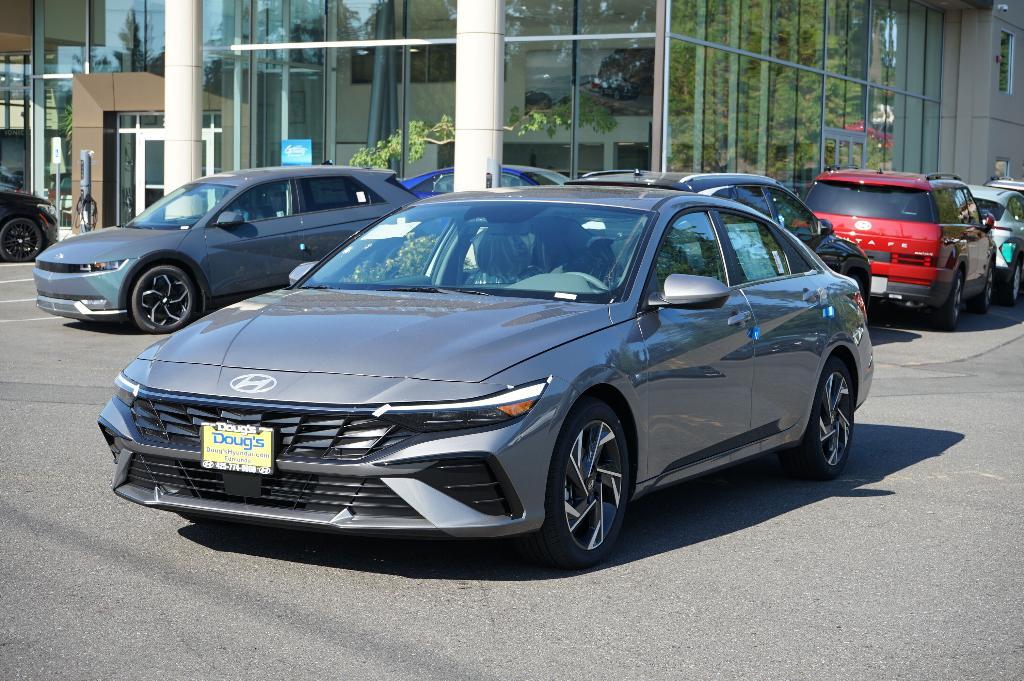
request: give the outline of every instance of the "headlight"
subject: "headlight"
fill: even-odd
[[[112,271],[120,269],[127,261],[127,259],[121,260],[90,263],[80,265],[80,272],[91,272]]]
[[[545,380],[520,386],[489,396],[468,401],[401,405],[386,404],[375,411],[374,416],[417,431],[434,431],[484,426],[505,423],[526,414],[534,407],[550,381],[550,377]]]
[[[115,397],[126,405],[130,407],[138,394],[140,386],[127,378],[121,373],[116,378],[114,382],[115,390]]]
[[[56,218],[56,210],[54,206],[48,203],[42,203],[37,205],[39,209],[52,217]]]

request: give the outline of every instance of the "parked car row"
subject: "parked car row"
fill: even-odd
[[[418,201],[389,171],[322,167],[241,171],[204,178],[169,194],[123,229],[104,230],[60,242],[36,259],[40,307],[81,319],[131,319],[145,331],[168,334],[123,369],[98,424],[114,458],[113,490],[119,497],[199,522],[215,519],[343,533],[421,537],[514,537],[526,554],[545,564],[577,570],[610,557],[630,501],[651,491],[770,452],[795,477],[826,480],[841,474],[849,458],[856,411],[870,392],[875,362],[866,318],[868,298],[934,307],[943,328],[955,326],[961,299],[977,312],[989,306],[1001,257],[1009,286],[1020,286],[1013,194],[993,188],[983,217],[969,187],[953,177],[836,170],[821,174],[805,202],[777,182],[754,175],[603,173],[555,186],[435,195]],[[1000,220],[1010,227],[998,248],[994,240]],[[199,319],[198,312],[239,300]]]

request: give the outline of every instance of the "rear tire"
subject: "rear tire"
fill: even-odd
[[[29,218],[15,217],[4,224],[0,231],[0,260],[11,262],[32,262],[43,249],[45,242],[43,231],[35,221]]]
[[[938,330],[951,332],[956,330],[959,321],[963,287],[963,273],[959,270],[956,275],[948,297],[941,307],[934,309],[932,316],[932,324]]]
[[[197,290],[188,274],[175,265],[158,265],[145,270],[132,287],[129,303],[132,321],[144,333],[158,334],[172,333],[186,326],[194,316],[197,305]]]
[[[985,289],[979,294],[967,301],[967,308],[969,312],[976,314],[987,314],[991,305],[993,295],[994,283],[994,263],[990,263],[986,277]]]
[[[605,560],[612,550],[620,532],[631,485],[628,444],[619,418],[607,404],[592,398],[584,398],[574,406],[567,416],[554,447],[545,491],[545,520],[540,530],[518,540],[519,549],[529,559],[540,564],[567,570],[586,568]]]
[[[827,480],[837,477],[845,469],[853,439],[854,421],[854,398],[850,375],[845,363],[833,356],[826,363],[818,384],[804,437],[799,445],[791,449],[780,452],[778,457],[785,471],[791,476],[804,479]]]
[[[1008,281],[1002,285],[998,287],[996,294],[997,296],[997,302],[1001,305],[1010,307],[1015,306],[1020,296],[1024,264],[1024,260],[1018,258],[1015,262]]]

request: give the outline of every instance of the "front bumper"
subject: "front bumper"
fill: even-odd
[[[177,437],[168,442],[156,442],[145,420],[139,421],[139,411],[113,398],[103,410],[98,422],[116,461],[112,487],[116,495],[142,505],[191,516],[214,517],[230,521],[352,534],[422,537],[496,537],[527,533],[539,528],[544,516],[540,497],[522,490],[544,484],[552,443],[543,429],[529,429],[522,419],[501,428],[433,434],[416,434],[351,461],[278,456],[273,474],[257,478],[202,468],[199,448]],[[542,471],[538,477],[532,473],[531,459]],[[173,417],[167,417],[167,425],[173,431]]]
[[[41,269],[39,262],[33,270],[33,276],[37,292],[36,304],[39,309],[54,315],[89,321],[125,321],[128,317],[127,310],[120,307],[119,302],[122,298],[121,289],[126,280],[129,268],[127,263],[117,270],[91,273],[71,272],[58,272]]]

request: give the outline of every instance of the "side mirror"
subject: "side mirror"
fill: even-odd
[[[823,236],[829,236],[833,235],[835,231],[832,223],[828,220],[819,218],[818,221],[819,229],[819,233]]]
[[[235,211],[223,211],[216,219],[213,226],[220,227],[229,227],[241,224],[244,222],[241,214]]]
[[[982,221],[982,227],[983,231],[989,231],[995,227],[995,220],[994,215],[990,212],[986,210],[982,210],[980,213]]]
[[[716,279],[702,276],[679,274],[671,274],[665,280],[663,293],[653,293],[648,302],[652,307],[673,307],[693,309],[710,309],[719,308],[725,305],[732,293],[728,286]]]
[[[312,261],[314,262],[304,262],[295,267],[289,274],[289,286],[293,286],[309,272],[318,262]]]

